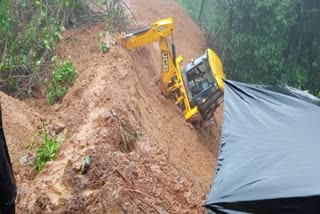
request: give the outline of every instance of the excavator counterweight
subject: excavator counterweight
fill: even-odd
[[[219,104],[223,96],[223,80],[225,77],[223,70],[221,61],[217,55],[210,49],[207,50],[205,54],[199,57],[186,65],[184,69],[179,68],[183,58],[181,55],[176,58],[175,53],[175,48],[172,37],[172,52],[169,48],[167,39],[169,36],[173,36],[174,26],[172,18],[167,18],[154,22],[151,26],[126,35],[122,39],[122,45],[128,49],[133,49],[148,44],[159,41],[160,50],[161,80],[160,88],[162,93],[165,95],[173,94],[176,98],[176,104],[183,110],[185,119],[190,122],[197,121],[203,119],[207,119]]]

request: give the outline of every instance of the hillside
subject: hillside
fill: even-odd
[[[98,36],[104,29],[103,23],[65,32],[57,54],[60,59],[69,58],[75,65],[78,71],[76,82],[59,105],[48,106],[44,100],[38,99],[20,101],[1,94],[2,100],[4,127],[18,184],[17,213],[192,213],[206,212],[202,207],[212,181],[220,135],[219,128],[212,126],[199,130],[185,122],[182,114],[173,101],[162,96],[159,89],[152,80],[158,75],[159,59],[157,43],[130,53],[119,45],[112,46],[109,52],[105,54],[100,53]],[[186,60],[196,57],[205,51],[204,37],[196,25],[179,4],[171,0],[150,0],[147,5],[138,0],[131,0],[127,2],[141,26],[149,24],[157,19],[171,16],[175,19],[177,53],[183,54]],[[47,127],[47,132],[63,136],[64,141],[56,161],[48,163],[43,171],[37,175],[29,164],[36,152],[36,145],[27,147],[40,130],[43,124]],[[85,156],[90,156],[92,162],[87,174],[80,174],[77,169],[82,163]],[[221,124],[222,110],[218,109],[216,116],[218,123]],[[134,136],[134,140],[129,140]]]

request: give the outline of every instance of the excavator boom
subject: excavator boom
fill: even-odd
[[[126,48],[128,49],[132,49],[148,44],[158,41],[162,38],[166,38],[171,35],[172,35],[174,30],[173,19],[171,18],[167,18],[155,22],[150,26],[152,27],[147,27],[145,28],[129,34],[125,35],[122,41],[122,45]]]
[[[159,40],[160,50],[161,79],[160,84],[162,93],[166,95],[170,94],[172,91],[176,90],[176,87],[171,87],[175,85],[172,81],[172,77],[176,75],[177,72],[175,55],[174,57],[171,53],[167,41],[167,37],[172,36],[173,34],[174,27],[172,18],[167,18],[155,22],[149,27],[137,31],[126,35],[124,37],[122,40],[122,44],[125,48],[129,49],[133,49],[148,44],[152,43]],[[175,51],[174,45],[172,46],[173,52]],[[182,55],[179,59],[179,61],[182,61]]]

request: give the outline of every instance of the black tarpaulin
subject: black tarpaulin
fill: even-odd
[[[9,213],[7,212],[13,213],[14,207],[13,209],[16,193],[16,186],[14,177],[7,146],[5,137],[2,124],[2,120],[1,107],[0,108],[0,214],[5,213]]]
[[[250,85],[225,80],[224,105],[224,120],[222,129],[220,150],[216,173],[205,207],[211,212],[218,213],[320,213],[320,114],[319,99],[299,90],[290,88],[274,88],[270,91],[260,86]]]

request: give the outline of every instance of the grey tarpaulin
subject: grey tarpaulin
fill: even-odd
[[[222,129],[220,150],[216,173],[205,207],[211,212],[218,213],[320,213],[320,114],[319,99],[299,90],[290,88],[270,88],[244,84],[226,80],[224,96],[224,120]]]
[[[0,109],[0,214],[5,213],[14,213],[14,202],[16,194],[16,185],[11,164],[7,146],[5,137],[2,125],[2,121],[1,106]]]

